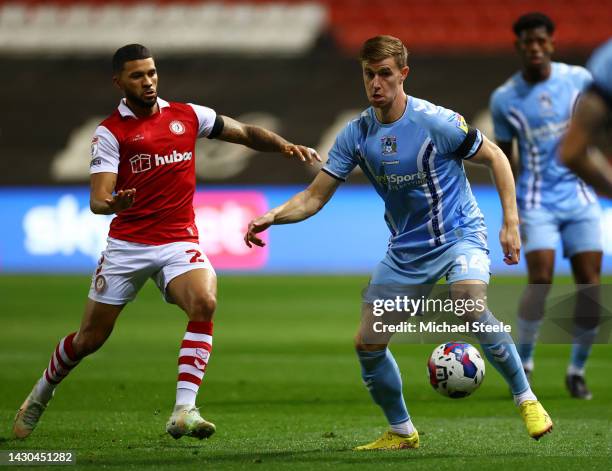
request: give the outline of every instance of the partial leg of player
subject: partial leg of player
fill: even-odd
[[[198,409],[195,405],[197,395],[207,367],[212,349],[213,329],[212,319],[216,306],[216,277],[213,270],[205,269],[193,269],[173,278],[167,286],[167,293],[172,300],[187,313],[189,320],[185,335],[182,341],[179,356],[179,371],[175,407],[166,425],[166,431],[175,439],[185,436],[201,439],[210,437],[216,430],[215,425],[201,417]]]
[[[482,314],[476,311],[461,318],[468,322],[474,322],[493,327],[489,329],[481,329],[476,335],[488,360],[502,376],[510,387],[513,395],[515,404],[519,407],[519,412],[526,426],[529,436],[537,440],[546,433],[552,430],[553,422],[531,389],[522,366],[516,347],[511,336],[500,328],[500,323],[487,308]],[[451,291],[453,298],[465,298],[478,299],[483,297],[486,292],[486,286],[481,280],[465,280],[451,284]]]
[[[377,344],[367,343],[372,332],[371,325],[373,318],[370,304],[364,304],[360,329],[355,339],[357,353],[361,366],[362,378],[374,402],[380,406],[388,421],[390,429],[374,442],[354,448],[359,451],[372,450],[387,450],[413,448],[419,448],[419,435],[412,422],[403,397],[402,388],[402,382],[399,369],[395,360],[387,345],[389,339],[383,336],[369,340]]]
[[[592,398],[592,394],[587,386],[585,376],[585,367],[598,331],[600,312],[600,278],[602,258],[602,251],[588,251],[575,254],[570,259],[577,288],[577,294],[574,318],[574,335],[570,361],[566,375],[566,386],[571,396],[575,398],[588,400]]]
[[[29,436],[34,430],[60,382],[77,366],[82,358],[94,352],[102,346],[112,331],[115,321],[124,306],[99,303],[88,299],[84,315],[78,333],[74,332],[60,340],[51,357],[49,364],[41,377],[23,403],[17,413],[14,421],[13,432],[16,438],[23,439]]]
[[[548,249],[532,250],[525,255],[528,269],[528,284],[525,288],[519,307],[518,322],[518,351],[528,380],[534,368],[534,351],[540,327],[543,321],[546,299],[551,287],[554,269],[555,251]]]

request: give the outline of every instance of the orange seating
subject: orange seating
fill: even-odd
[[[371,34],[384,32],[398,35],[413,49],[441,50],[445,51],[462,50],[477,51],[506,50],[512,48],[513,36],[511,27],[514,20],[523,13],[530,11],[541,11],[551,16],[558,26],[557,42],[558,48],[575,49],[590,49],[612,36],[612,0],[384,0],[208,0],[215,3],[240,4],[264,4],[271,3],[296,4],[316,2],[327,7],[331,32],[340,46],[352,53]],[[10,3],[21,3],[32,7],[45,4],[68,6],[82,4],[101,4],[130,5],[144,2],[140,0],[0,0],[0,5]],[[202,0],[156,0],[158,4],[191,4],[203,2]]]

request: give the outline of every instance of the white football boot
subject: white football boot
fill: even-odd
[[[14,436],[19,439],[25,439],[32,433],[39,421],[42,414],[48,405],[38,401],[34,397],[35,386],[31,393],[27,397],[16,414],[13,427]]]
[[[207,421],[201,417],[197,407],[185,405],[187,406],[176,406],[166,425],[166,430],[173,438],[177,439],[183,436],[188,436],[200,439],[208,438],[217,430],[213,423]]]

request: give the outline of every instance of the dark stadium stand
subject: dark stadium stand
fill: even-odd
[[[213,107],[221,113],[236,117],[249,113],[263,114],[276,120],[279,131],[290,139],[318,148],[325,156],[338,129],[367,106],[359,66],[354,58],[331,51],[292,58],[267,58],[200,56],[157,59],[160,76],[160,96],[168,100],[191,101]],[[120,95],[111,87],[110,50],[106,57],[76,58],[26,58],[0,57],[0,69],[6,71],[0,93],[3,110],[0,120],[0,154],[16,158],[0,159],[0,185],[23,184],[60,184],[87,181],[91,136],[97,123],[117,105]],[[518,63],[514,56],[456,55],[445,57],[414,53],[410,61],[411,70],[406,85],[407,92],[460,111],[469,121],[487,131],[486,113],[490,93],[517,69]],[[258,155],[251,159],[246,167],[216,175],[209,162],[198,163],[203,180],[233,184],[264,184],[287,183],[303,184],[311,178],[310,168],[295,165],[291,162]],[[68,149],[77,161],[71,161],[72,177],[52,172],[54,165]],[[584,63],[586,55],[560,56],[560,60],[572,63]],[[199,157],[209,156],[214,143],[204,139]],[[490,182],[488,171],[483,167],[474,182]],[[351,183],[366,182],[360,177],[350,179]]]
[[[0,0],[0,68],[5,72],[0,97],[4,111],[0,120],[0,154],[20,157],[0,160],[0,185],[87,182],[87,156],[90,137],[98,119],[111,111],[118,101],[110,85],[109,58],[115,48],[130,42],[141,42],[153,48],[162,78],[160,96],[173,100],[193,100],[233,116],[256,112],[261,119],[277,121],[278,130],[295,140],[327,151],[337,127],[348,121],[350,114],[366,107],[358,64],[354,58],[357,47],[369,36],[386,32],[401,37],[412,52],[407,92],[456,109],[487,132],[489,93],[517,69],[518,61],[512,51],[512,23],[520,13],[535,9],[549,13],[558,24],[559,60],[582,65],[594,47],[611,34],[612,0],[502,0],[335,0],[301,1],[251,0],[213,1],[185,0],[146,2],[138,0],[105,1],[99,0]],[[210,161],[204,165],[204,179],[229,183],[304,183],[311,175],[302,168],[257,158],[244,165],[216,173]],[[490,182],[486,171],[475,175],[476,181]]]

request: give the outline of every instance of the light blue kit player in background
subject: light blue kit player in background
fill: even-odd
[[[587,66],[593,76],[595,87],[600,89],[600,94],[603,93],[606,97],[607,100],[612,99],[612,37],[597,49],[589,60]]]
[[[570,259],[574,278],[579,287],[574,318],[573,346],[566,376],[566,385],[572,397],[590,400],[591,396],[584,377],[585,364],[596,336],[599,319],[598,299],[602,257],[601,210],[594,192],[559,160],[559,147],[579,97],[592,83],[591,75],[585,68],[550,61],[555,46],[553,41],[554,25],[548,17],[539,13],[530,13],[518,18],[513,27],[516,37],[516,48],[522,62],[522,69],[494,92],[491,99],[491,109],[497,143],[507,156],[512,156],[512,142],[515,138],[518,143],[520,167],[517,190],[523,248],[528,268],[528,285],[524,292],[519,309],[519,350],[524,368],[529,376],[534,367],[533,350],[544,313],[546,298],[552,282],[556,247],[561,239],[564,256]]]
[[[366,93],[371,106],[339,133],[326,164],[307,189],[250,223],[245,239],[248,246],[264,244],[257,234],[274,224],[288,224],[304,220],[319,211],[356,166],[361,168],[385,203],[385,219],[391,233],[387,255],[374,270],[370,285],[431,285],[445,276],[451,287],[451,296],[481,298],[489,279],[489,263],[484,222],[462,167],[464,158],[489,166],[494,176],[504,212],[504,219],[500,237],[507,264],[518,264],[520,243],[513,177],[506,156],[477,130],[469,127],[461,115],[406,94],[402,85],[408,74],[406,49],[399,39],[388,36],[377,36],[364,42],[360,56]],[[365,340],[371,336],[372,303],[365,299],[361,324],[355,343],[364,381],[375,403],[382,408],[391,429],[376,441],[356,448],[360,450],[414,448],[419,447],[419,437],[404,402],[400,372],[393,356],[387,347],[389,336],[379,336],[374,343]],[[509,384],[530,436],[537,439],[552,429],[552,421],[530,388],[511,337],[499,329],[500,323],[487,309],[467,320],[497,327],[497,332],[477,334],[487,358]],[[339,242],[360,228],[358,222],[354,227],[346,227],[346,234],[329,235]],[[358,221],[359,210],[356,206],[355,214]]]
[[[587,65],[588,70],[592,73],[593,83],[583,95],[578,103],[569,128],[564,138],[560,152],[562,161],[579,176],[603,195],[612,198],[612,38],[595,50]],[[591,147],[596,147],[602,153],[588,152]]]

